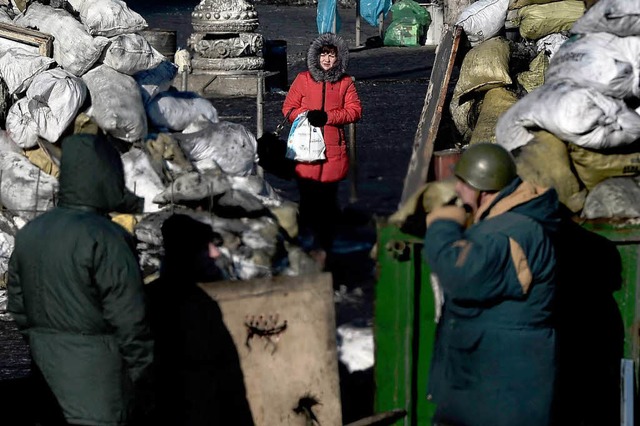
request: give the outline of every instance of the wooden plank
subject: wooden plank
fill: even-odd
[[[41,32],[4,23],[0,23],[0,37],[31,46],[36,46],[40,54],[48,57],[52,57],[53,49],[53,36]]]
[[[462,31],[460,27],[447,27],[438,46],[425,100],[414,142],[412,155],[405,179],[400,202],[400,207],[426,182],[433,152],[435,140],[439,127],[448,87]]]

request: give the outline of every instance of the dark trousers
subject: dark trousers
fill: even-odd
[[[298,185],[300,197],[299,210],[299,221],[301,230],[307,229],[314,235],[314,248],[321,248],[330,253],[335,235],[340,213],[337,196],[338,190],[338,182],[332,182],[326,183],[308,179],[298,178]]]

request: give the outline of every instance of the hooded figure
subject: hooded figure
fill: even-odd
[[[92,425],[125,425],[130,419],[134,389],[148,376],[152,360],[153,346],[145,310],[142,280],[131,237],[121,226],[111,221],[106,213],[112,211],[124,200],[124,174],[119,152],[101,135],[78,134],[67,137],[62,144],[59,203],[57,207],[35,218],[18,232],[9,266],[8,289],[8,309],[30,346],[32,358],[55,397],[68,423]]]
[[[326,150],[326,160],[312,163],[298,163],[295,168],[300,192],[300,205],[301,225],[307,225],[320,238],[319,242],[323,249],[328,249],[333,237],[333,230],[325,225],[335,222],[339,213],[337,198],[338,182],[347,176],[349,165],[348,153],[344,126],[358,121],[362,115],[362,107],[352,78],[346,74],[349,55],[348,48],[343,39],[333,33],[326,33],[321,35],[312,42],[307,54],[307,62],[308,70],[298,74],[291,86],[283,105],[282,112],[292,123],[300,113],[307,111],[310,124],[322,129]]]

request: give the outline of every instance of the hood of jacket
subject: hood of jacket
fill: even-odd
[[[123,200],[124,192],[124,174],[123,165],[119,154],[115,147],[102,135],[84,134],[75,134],[64,139],[62,143],[62,153],[59,182],[59,192],[60,206],[80,206],[92,208],[102,212],[107,212],[115,210]]]
[[[307,54],[307,63],[308,69],[313,79],[318,82],[325,81],[335,83],[346,73],[349,59],[349,50],[345,41],[337,35],[332,33],[324,33],[317,37],[311,44]],[[335,66],[326,71],[321,68],[319,58],[322,46],[332,45],[337,47],[337,56]]]
[[[556,190],[552,188],[539,187],[529,182],[524,182],[518,177],[511,182],[508,186],[496,194],[495,199],[490,203],[486,209],[479,211],[477,216],[480,220],[496,216],[509,211],[521,214],[530,217],[543,226],[546,231],[553,233],[558,232],[561,221],[560,205]]]

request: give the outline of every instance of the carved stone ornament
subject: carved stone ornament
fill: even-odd
[[[258,15],[253,5],[244,0],[202,0],[194,9],[192,13],[192,24],[194,32],[209,33],[229,33],[254,32],[257,28],[259,24],[258,19]]]
[[[193,58],[191,62],[194,69],[202,70],[233,71],[247,71],[260,70],[264,68],[264,59],[261,57],[241,57],[237,58],[226,58],[220,59],[198,58]]]
[[[191,34],[188,40],[188,47],[195,52],[195,57],[212,58],[232,58],[252,56],[258,55],[262,50],[264,43],[263,35],[256,33],[240,33],[237,37],[231,38],[213,38],[201,33],[199,34]]]

